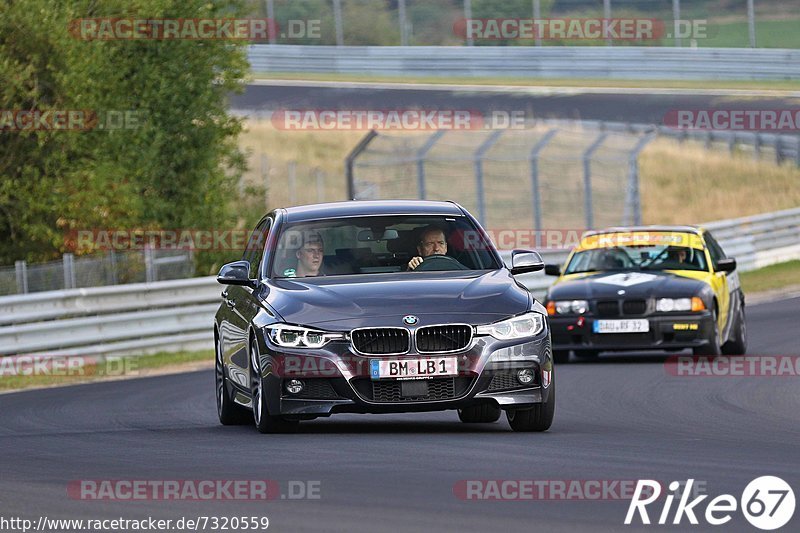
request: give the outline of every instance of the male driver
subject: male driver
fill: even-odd
[[[321,269],[324,255],[324,243],[322,237],[318,232],[313,231],[309,232],[303,232],[303,245],[296,251],[297,263],[297,267],[287,269],[282,273],[286,277],[312,277],[324,275]]]
[[[417,246],[418,256],[413,257],[408,264],[408,270],[413,270],[421,264],[424,258],[434,254],[445,255],[447,252],[447,243],[445,235],[442,229],[434,226],[427,226],[422,232]]]

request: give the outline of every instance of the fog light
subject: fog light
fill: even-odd
[[[534,372],[530,369],[522,369],[517,372],[517,379],[521,385],[526,385],[532,383],[534,379]]]
[[[301,380],[293,379],[287,381],[285,385],[286,391],[291,394],[299,394],[303,390],[304,386],[303,382]]]

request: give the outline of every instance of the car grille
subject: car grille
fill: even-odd
[[[626,315],[645,315],[647,308],[647,302],[644,300],[625,300],[623,303],[623,313]]]
[[[369,401],[384,403],[390,403],[424,401],[435,401],[455,399],[459,398],[466,394],[475,379],[468,377],[459,377],[455,378],[435,378],[427,380],[428,386],[427,395],[418,397],[403,397],[401,391],[401,380],[394,380],[373,381],[369,379],[358,378],[351,382],[358,394]]]
[[[430,353],[449,352],[462,350],[466,348],[472,340],[473,328],[468,325],[440,325],[436,326],[428,326],[420,328],[416,331],[415,337],[417,349],[420,353]]]
[[[617,301],[597,301],[597,312],[598,316],[605,317],[612,317],[619,316],[619,306]]]
[[[356,352],[364,354],[375,355],[379,355],[400,354],[408,352],[410,343],[410,336],[408,330],[401,328],[368,328],[364,329],[356,329],[351,332],[351,342]]]

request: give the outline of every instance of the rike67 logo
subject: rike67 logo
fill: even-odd
[[[795,495],[790,485],[780,478],[773,476],[762,476],[751,481],[745,488],[739,500],[729,494],[722,494],[708,501],[703,513],[701,504],[709,495],[700,495],[690,500],[694,478],[686,481],[684,490],[680,490],[684,484],[677,481],[671,483],[656,523],[662,525],[669,523],[679,525],[685,517],[691,525],[698,525],[698,515],[708,524],[716,526],[728,523],[739,508],[748,522],[755,527],[762,530],[775,530],[787,524],[792,518],[795,508]],[[624,524],[629,525],[633,523],[637,514],[643,524],[652,524],[647,507],[657,501],[662,495],[662,485],[656,480],[639,480],[625,518]],[[673,514],[672,507],[677,495],[679,500]]]

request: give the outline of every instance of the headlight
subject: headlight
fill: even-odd
[[[476,326],[476,335],[490,335],[499,340],[506,340],[517,339],[536,336],[544,330],[544,315],[534,312],[530,312],[525,314],[488,325]]]
[[[588,301],[584,300],[565,300],[561,301],[549,301],[547,307],[549,315],[562,314],[584,314],[589,310]]]
[[[265,328],[271,341],[277,345],[283,347],[320,348],[332,340],[340,340],[345,338],[344,334],[327,332],[283,324],[275,324]]]
[[[676,299],[668,298],[661,298],[656,301],[656,310],[659,312],[671,312],[675,311],[679,312],[692,311],[701,311],[705,310],[705,306],[701,298],[697,297],[692,297],[690,298],[680,298]]]

